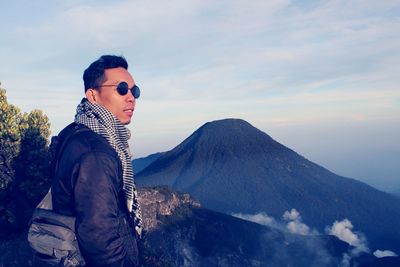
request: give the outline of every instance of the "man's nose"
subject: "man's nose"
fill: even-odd
[[[132,90],[128,90],[127,97],[127,101],[130,102],[134,102],[136,100],[133,95],[131,91]]]

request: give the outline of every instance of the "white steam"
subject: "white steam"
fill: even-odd
[[[314,230],[311,231],[310,228],[306,224],[302,223],[302,219],[299,212],[294,208],[289,211],[285,211],[282,217],[286,222],[276,220],[272,217],[267,215],[267,213],[263,212],[254,214],[232,213],[231,215],[235,217],[260,224],[266,226],[289,230],[290,233],[304,235],[314,234],[318,234],[318,231]]]
[[[354,247],[355,247],[353,252],[356,253],[365,252],[369,252],[369,249],[365,238],[361,233],[357,233],[357,234],[352,231],[353,227],[353,226],[350,220],[346,219],[345,219],[341,221],[335,221],[333,224],[331,228],[327,227],[327,233],[336,236],[336,237]]]
[[[361,242],[358,236],[352,232],[353,227],[352,222],[347,219],[343,219],[345,220],[339,221],[341,222],[335,221],[331,228],[328,228],[328,233],[337,237],[341,240],[353,246],[358,246]]]
[[[380,251],[382,250],[376,250],[373,254],[375,257],[380,258],[385,257],[389,257],[398,256],[395,252],[388,250]]]
[[[294,208],[289,211],[285,211],[282,217],[284,220],[277,220],[264,212],[253,214],[233,213],[232,216],[260,224],[266,226],[278,228],[282,230],[286,229],[289,232],[293,234],[306,235],[312,235],[319,234],[317,230],[311,230],[310,227],[303,223],[300,213]],[[359,232],[353,232],[353,225],[349,219],[345,219],[341,221],[336,221],[329,227],[324,228],[326,233],[334,236],[350,245],[348,252],[344,253],[339,267],[349,267],[351,262],[352,258],[358,257],[361,253],[370,253],[365,236]],[[373,254],[374,256],[379,258],[383,257],[398,256],[395,252],[388,250],[376,250]]]
[[[352,246],[348,253],[344,253],[340,267],[346,267],[350,266],[350,260],[354,257],[359,256],[362,252],[369,253],[369,249],[365,237],[360,233],[355,234],[352,230],[353,226],[350,220],[345,219],[341,221],[335,221],[331,228],[327,227],[326,230],[327,233],[333,235]]]
[[[291,209],[291,211],[285,211],[282,218],[288,222],[286,226],[290,233],[298,234],[303,235],[309,235],[310,233],[310,228],[305,224],[301,222],[301,217],[299,212],[295,209]]]
[[[252,214],[233,213],[231,215],[235,217],[243,219],[249,221],[253,222],[266,226],[275,226],[276,224],[275,220],[274,218],[267,215],[267,214],[263,212],[252,215]]]

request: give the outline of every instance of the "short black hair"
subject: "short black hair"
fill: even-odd
[[[103,82],[105,69],[109,69],[121,67],[127,70],[128,68],[128,64],[126,60],[123,56],[107,55],[103,55],[97,60],[90,64],[88,68],[84,71],[83,76],[85,92],[90,88],[94,88]]]

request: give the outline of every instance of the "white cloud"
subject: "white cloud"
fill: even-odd
[[[335,221],[331,228],[329,229],[328,233],[337,237],[341,240],[344,241],[353,246],[355,246],[359,245],[360,241],[357,235],[352,232],[353,226],[351,222],[347,219],[345,219],[341,221]]]
[[[266,213],[262,212],[260,213],[252,214],[234,213],[233,212],[232,216],[246,220],[257,223],[262,225],[269,226],[276,226],[276,222],[274,218],[267,215]]]
[[[359,253],[364,252],[369,252],[369,250],[365,237],[360,233],[357,234],[353,232],[353,226],[350,220],[346,219],[345,219],[341,221],[335,221],[331,227],[327,227],[326,230],[327,233],[335,236],[341,240],[345,242],[354,247],[351,251],[350,254],[353,256],[359,255]]]
[[[278,228],[284,231],[287,231],[293,234],[306,235],[319,233],[315,230],[311,231],[309,227],[305,224],[301,222],[301,217],[299,212],[295,209],[291,209],[291,211],[286,211],[282,217],[286,222],[281,221],[277,221],[274,217],[269,216],[264,212],[253,214],[233,213],[232,216],[257,223],[266,226]]]
[[[299,212],[295,209],[291,209],[290,213],[289,211],[285,211],[284,215],[283,213],[283,218],[288,221],[293,221],[297,220],[297,221],[301,220],[301,217]]]
[[[326,231],[327,233],[335,236],[341,240],[352,246],[349,249],[348,253],[344,253],[340,267],[346,267],[350,266],[351,259],[358,256],[362,253],[370,253],[367,243],[366,239],[362,233],[353,233],[353,226],[350,220],[345,219],[341,221],[335,221],[331,227],[326,227]]]
[[[287,223],[287,228],[291,233],[303,235],[308,235],[310,234],[310,230],[308,226],[304,224],[297,221],[292,221]]]
[[[380,258],[385,257],[389,257],[398,256],[395,252],[388,250],[376,250],[373,254],[375,257]]]
[[[310,228],[305,224],[301,222],[302,219],[299,212],[295,209],[291,209],[290,211],[286,211],[283,215],[283,219],[287,221],[287,223],[286,227],[289,231],[291,233],[303,235],[308,235],[312,232],[310,232]]]
[[[339,265],[341,267],[347,267],[351,266],[351,260],[356,257],[357,257],[362,253],[370,253],[366,239],[363,234],[359,232],[357,233],[353,232],[353,226],[350,220],[345,219],[343,220],[334,222],[331,227],[326,227],[326,233],[334,236],[347,243],[351,246],[347,252],[343,254],[342,259]],[[253,214],[233,213],[232,216],[257,223],[262,225],[288,230],[290,233],[302,235],[319,234],[317,230],[312,230],[305,224],[301,222],[302,219],[300,214],[296,209],[292,208],[290,211],[286,211],[282,216],[283,220],[287,222],[285,226],[283,226],[284,222],[275,220],[275,218],[269,216],[264,212]],[[385,257],[398,256],[395,252],[388,250],[376,250],[373,254],[377,258]],[[325,252],[320,248],[324,248],[319,246],[314,248],[323,252]]]

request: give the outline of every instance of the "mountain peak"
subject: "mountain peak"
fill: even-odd
[[[301,156],[275,141],[269,136],[242,119],[225,119],[208,122],[204,124],[180,144],[170,151],[166,152],[136,176],[139,185],[169,185],[180,190],[191,192],[203,191],[200,195],[212,193],[206,188],[210,185],[221,186],[225,188],[236,188],[234,191],[247,186],[251,183],[260,184],[271,189],[267,184],[271,184],[267,179],[277,180],[281,178],[276,173],[284,174],[290,176],[289,172],[293,169],[294,161],[304,160]],[[216,209],[220,211],[226,210],[226,203],[221,203],[221,207]],[[223,196],[227,199],[235,198],[233,196]],[[232,212],[239,212],[240,209],[231,209]],[[215,190],[215,197],[220,194]],[[207,200],[203,203],[208,204]]]
[[[220,136],[233,135],[237,137],[243,135],[250,134],[254,132],[261,133],[266,136],[266,134],[262,132],[243,119],[231,118],[217,120],[208,122],[201,126],[196,132],[210,132],[214,135]]]
[[[248,126],[253,127],[251,124],[246,121],[242,119],[234,118],[225,118],[227,119],[223,119],[211,121],[206,123],[198,129],[215,129],[228,127],[231,128],[235,128],[250,127]]]
[[[196,155],[203,157],[207,157],[213,153],[217,153],[219,158],[223,155],[237,154],[242,155],[250,153],[253,154],[257,154],[266,152],[264,148],[268,147],[268,150],[277,144],[270,136],[256,128],[246,121],[241,119],[237,119],[229,118],[230,119],[225,119],[208,122],[203,125],[173,150],[179,151],[186,150],[197,150]]]

